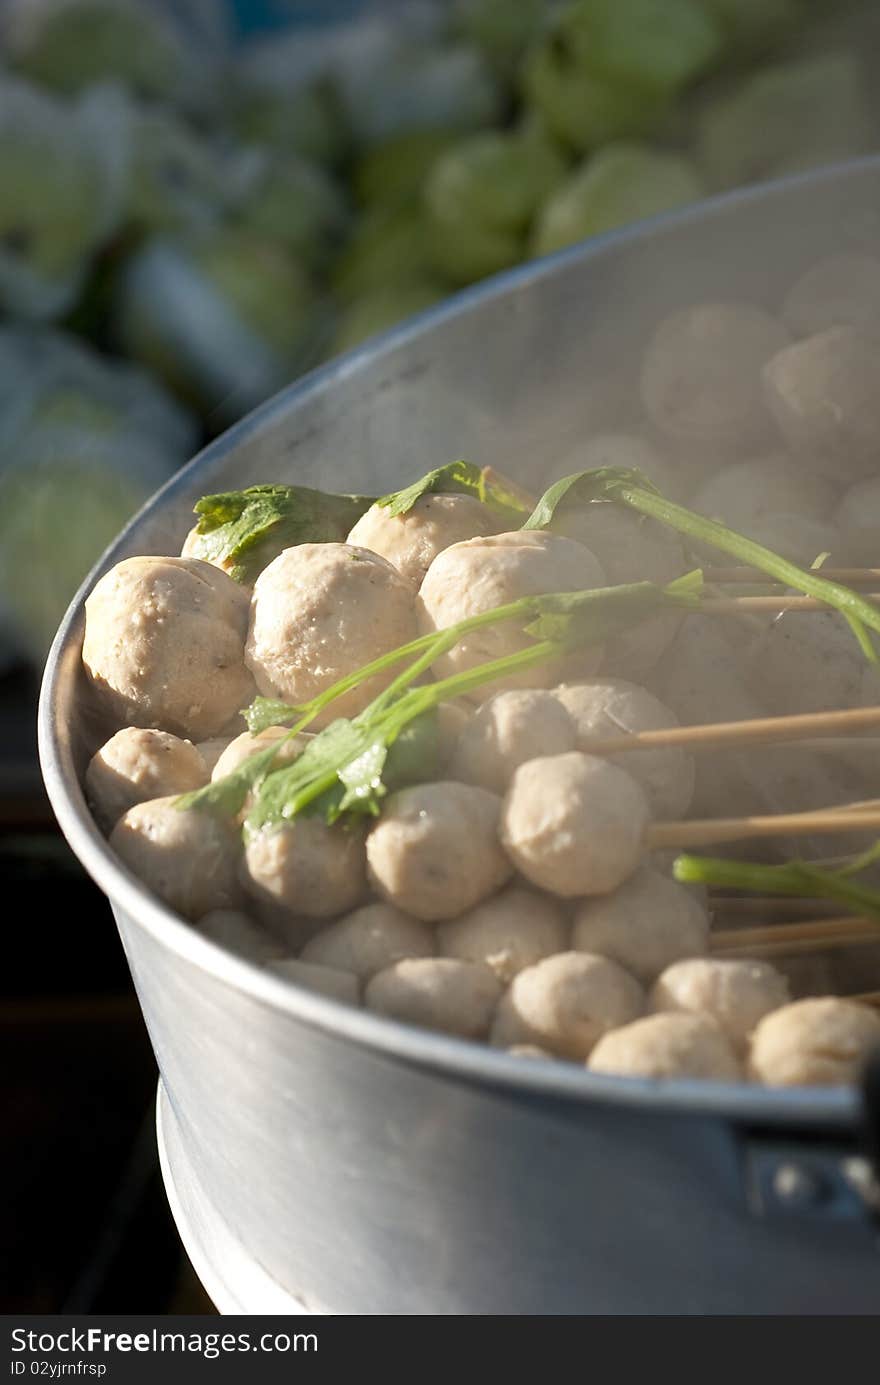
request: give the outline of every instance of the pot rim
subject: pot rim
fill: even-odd
[[[75,854],[112,904],[178,957],[271,1010],[341,1038],[419,1065],[450,1072],[463,1079],[529,1094],[618,1107],[730,1119],[759,1126],[822,1126],[845,1130],[856,1126],[862,1108],[861,1093],[853,1087],[771,1088],[749,1084],[677,1079],[662,1081],[595,1074],[581,1066],[559,1060],[529,1062],[482,1044],[412,1027],[295,986],[214,943],[156,899],[116,857],[94,823],[57,722],[56,709],[69,664],[82,648],[85,598],[142,521],[165,507],[191,484],[193,476],[278,415],[292,412],[375,360],[419,339],[449,318],[552,276],[560,266],[602,258],[607,252],[686,225],[721,218],[731,209],[783,197],[788,190],[810,184],[837,185],[842,179],[880,172],[880,155],[871,155],[731,192],[596,237],[473,286],[305,375],[258,407],[202,450],[144,505],[97,562],[74,597],[54,639],[43,673],[38,715],[39,756],[47,793],[62,831]]]

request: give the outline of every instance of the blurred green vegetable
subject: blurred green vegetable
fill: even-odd
[[[732,187],[804,169],[862,152],[868,148],[877,132],[869,111],[858,62],[853,54],[842,52],[773,66],[742,82],[733,93],[715,100],[702,111],[698,121],[697,149],[700,165],[708,183],[715,188]]]
[[[699,199],[702,189],[696,170],[689,160],[674,154],[656,152],[645,146],[621,143],[611,145],[594,155],[553,194],[540,213],[532,244],[533,254],[547,254],[599,233]]]
[[[315,266],[326,261],[340,240],[347,218],[346,203],[341,190],[325,170],[294,154],[272,156],[265,151],[254,151],[253,166],[244,179],[240,209],[235,219],[239,225],[285,248],[307,265]]]
[[[456,142],[457,136],[447,131],[422,130],[393,137],[368,149],[354,166],[352,177],[353,188],[358,201],[370,208],[386,207],[390,209],[415,203],[433,163]]]
[[[454,0],[452,22],[455,32],[464,40],[473,44],[480,50],[493,70],[506,77],[511,75],[530,42],[537,37],[547,19],[549,8],[545,0]]]
[[[718,22],[731,51],[743,57],[764,54],[790,34],[803,19],[803,6],[800,0],[698,0],[702,7]]]
[[[139,505],[193,452],[198,440],[198,425],[147,376],[132,366],[106,361],[67,335],[43,329],[3,328],[0,335],[0,617],[19,648],[39,662],[80,580]]]
[[[241,138],[250,143],[269,145],[284,154],[290,152],[325,165],[337,164],[347,145],[348,134],[338,95],[330,81],[320,77],[313,81],[281,85],[268,81],[261,85],[255,75],[245,75],[233,97],[233,127]]]
[[[464,132],[493,124],[501,115],[501,98],[497,85],[477,52],[464,46],[433,47],[413,44],[401,45],[383,53],[348,75],[341,93],[349,125],[360,143],[369,146],[406,133],[429,130],[434,131]]]
[[[524,258],[528,229],[538,208],[565,176],[565,161],[551,146],[523,134],[485,133],[461,142],[438,160],[431,171],[424,193],[429,258],[435,269],[452,284],[465,284],[508,267]]]
[[[335,355],[351,348],[372,336],[433,305],[445,296],[446,290],[441,286],[426,280],[412,280],[371,290],[353,302],[341,316],[333,340],[330,355]]]
[[[113,91],[98,89],[77,103],[62,102],[18,79],[0,79],[0,254],[0,309],[29,320],[56,317],[72,303],[80,289],[90,258],[119,222],[122,204],[125,154],[124,131],[101,126],[125,117]]]
[[[182,398],[194,401],[218,421],[236,418],[296,376],[318,351],[318,318],[313,290],[303,269],[276,244],[244,231],[225,230],[205,237],[175,241],[158,237],[137,253],[127,267],[122,283],[118,328],[122,344],[132,356],[157,372]]]
[[[230,196],[224,161],[218,148],[169,109],[155,107],[136,113],[132,119],[132,162],[127,209],[127,219],[141,231],[189,231],[202,229],[218,222],[226,211]]]
[[[430,276],[430,265],[425,243],[423,218],[419,207],[403,206],[392,209],[380,209],[362,217],[333,267],[330,278],[334,293],[345,303],[351,303],[361,297],[396,284],[422,280]]]
[[[523,84],[526,99],[539,111],[553,134],[579,150],[587,150],[618,137],[647,132],[661,119],[673,96],[710,67],[722,51],[722,36],[718,24],[696,0],[577,0],[563,9],[549,32],[530,55],[524,67]]]
[[[180,37],[164,15],[154,6],[131,0],[13,0],[6,22],[5,35],[7,48],[13,64],[30,78],[60,92],[73,93],[104,79],[115,79],[148,97],[168,97],[184,77],[186,60]]]

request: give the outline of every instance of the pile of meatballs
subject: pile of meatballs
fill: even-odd
[[[564,512],[551,531],[503,531],[499,514],[468,494],[426,493],[403,515],[374,504],[341,543],[304,543],[280,552],[249,588],[194,554],[194,533],[178,557],[130,557],[99,580],[87,601],[83,663],[108,740],[92,756],[84,779],[87,798],[117,857],[163,902],[216,942],[300,985],[410,1024],[490,1044],[526,1058],[560,1058],[616,1075],[813,1085],[851,1082],[880,1036],[880,1014],[833,992],[875,987],[880,946],[789,963],[712,957],[710,903],[704,892],[675,882],[668,858],[644,848],[648,824],[664,819],[789,811],[873,797],[870,746],[858,741],[691,755],[671,747],[599,757],[588,752],[597,737],[686,724],[876,704],[880,678],[836,612],[736,619],[666,611],[603,644],[529,669],[441,707],[441,770],[385,798],[378,818],[333,824],[305,814],[243,834],[242,819],[177,806],[178,796],[227,775],[257,751],[279,742],[277,764],[290,763],[322,726],[361,711],[392,677],[380,674],[349,691],[293,740],[283,726],[249,734],[240,712],[258,694],[299,705],[389,650],[520,597],[649,579],[660,584],[723,557],[686,548],[677,533],[612,503]],[[618,430],[587,438],[554,472],[610,465],[638,466],[663,492],[807,565],[825,553],[833,564],[875,564],[880,553],[880,260],[846,253],[810,267],[780,304],[699,303],[665,318],[647,342],[630,418]],[[474,630],[438,659],[432,672],[440,678],[526,647],[532,641],[513,621]],[[795,838],[786,853],[819,856],[822,844]]]

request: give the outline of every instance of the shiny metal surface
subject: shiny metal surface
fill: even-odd
[[[299,382],[235,427],[168,484],[108,551],[70,609],[47,664],[40,713],[41,756],[48,792],[68,841],[111,900],[160,1067],[187,1173],[178,1180],[178,1197],[203,1197],[249,1260],[291,1296],[335,1313],[875,1312],[880,1276],[876,1228],[864,1217],[764,1218],[749,1193],[750,1156],[767,1136],[820,1141],[829,1161],[852,1154],[859,1117],[859,1094],[841,1089],[776,1091],[720,1084],[623,1082],[560,1063],[525,1063],[485,1048],[407,1028],[292,987],[217,948],[151,898],[109,852],[86,810],[79,779],[92,743],[79,666],[83,597],[105,569],[129,554],[178,551],[198,495],[266,480],[295,479],[341,489],[386,490],[455,455],[501,466],[528,481],[547,475],[582,433],[625,419],[639,345],[659,315],[689,301],[746,296],[774,305],[797,272],[823,253],[877,242],[880,224],[880,160],[874,159],[719,201],[599,240],[475,289]],[[249,1311],[259,1311],[246,1279],[229,1293]]]

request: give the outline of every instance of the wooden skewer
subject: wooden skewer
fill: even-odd
[[[592,755],[612,755],[633,750],[684,747],[691,750],[720,748],[729,745],[736,748],[746,745],[768,744],[832,736],[837,732],[848,733],[880,726],[880,706],[835,711],[749,719],[742,721],[713,723],[683,727],[671,727],[606,737],[597,737],[579,743],[579,750]]]
[[[787,612],[829,611],[835,609],[827,603],[816,598],[800,595],[760,595],[737,597],[705,598],[694,610],[695,614],[735,614],[752,613],[779,614]],[[880,595],[876,592],[862,593],[863,599],[880,605]]]
[[[651,824],[645,835],[646,849],[680,848],[733,842],[753,838],[770,838],[804,832],[824,835],[851,832],[880,831],[880,812],[867,810],[851,812],[845,805],[837,809],[826,809],[809,812],[735,818],[673,821]]]
[[[726,896],[713,893],[709,897],[709,908],[715,917],[758,917],[764,919],[777,915],[781,918],[803,918],[807,912],[818,921],[834,917],[834,910],[839,907],[839,901],[807,898],[796,896]]]
[[[766,585],[782,585],[776,583],[759,569],[746,566],[703,568],[703,578],[706,583],[721,584],[751,583]],[[871,568],[823,567],[816,572],[820,577],[849,585],[880,584],[880,568]]]
[[[858,1002],[874,1006],[880,1006],[880,990],[876,990],[846,995],[841,998]]]
[[[859,916],[846,916],[750,928],[717,930],[710,935],[710,945],[713,951],[727,951],[732,948],[737,951],[803,942],[829,945],[836,940],[846,943],[866,941],[880,942],[880,920]]]

